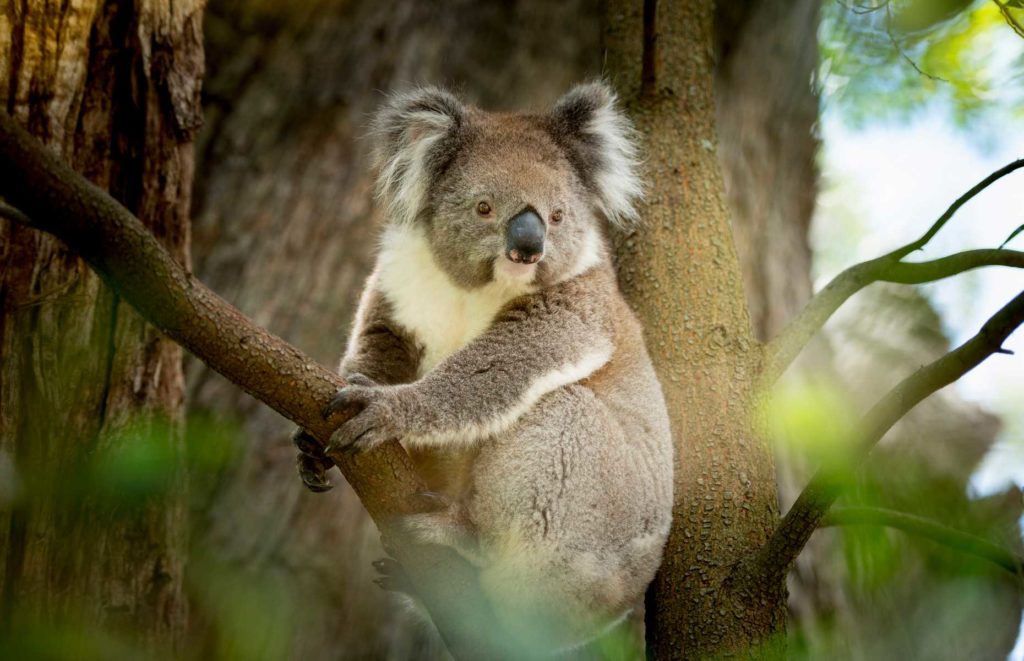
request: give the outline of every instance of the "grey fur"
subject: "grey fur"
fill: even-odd
[[[629,136],[594,133],[628,126],[607,86],[593,84],[572,90],[549,114],[492,114],[462,105],[446,92],[432,89],[394,97],[377,119],[383,198],[398,213],[386,227],[376,270],[367,285],[341,372],[359,372],[380,385],[365,381],[341,390],[335,404],[362,408],[335,432],[331,444],[361,451],[393,437],[402,439],[431,489],[445,495],[447,508],[410,517],[406,527],[423,541],[451,545],[480,569],[481,583],[510,634],[531,636],[545,649],[576,644],[593,636],[638,603],[658,567],[671,520],[673,451],[664,401],[642,338],[641,327],[619,292],[607,245],[605,222],[626,214],[639,186],[603,200],[597,188],[602,163],[634,154],[620,143]],[[509,219],[529,206],[547,222],[543,259],[534,267],[516,269],[505,264],[505,228]],[[594,112],[615,113],[595,126]],[[479,202],[486,201],[493,213],[481,217]]]

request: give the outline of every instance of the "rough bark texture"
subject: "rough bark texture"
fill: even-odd
[[[0,220],[0,451],[21,485],[0,512],[0,580],[4,623],[53,622],[75,615],[88,627],[131,630],[144,646],[175,649],[184,634],[186,610],[182,590],[186,533],[186,492],[182,436],[183,382],[180,348],[150,327],[56,239]],[[179,262],[188,265],[188,216],[193,172],[192,139],[200,120],[200,84],[203,71],[201,1],[124,3],[95,1],[60,3],[10,0],[0,5],[0,95],[5,109],[64,160],[135,212]],[[138,449],[140,442],[163,458],[168,477],[160,490],[127,504],[118,493],[105,497],[83,474]]]
[[[658,658],[695,658],[726,653],[749,654],[761,643],[777,644],[786,618],[783,582],[736,586],[728,584],[733,565],[762,544],[778,519],[772,451],[752,431],[755,381],[761,355],[750,325],[716,151],[712,3],[660,2],[656,14],[656,81],[648,95],[639,94],[643,26],[640,7],[628,2],[609,2],[606,41],[608,70],[627,99],[643,139],[651,191],[640,212],[646,223],[638,234],[619,238],[620,280],[647,329],[647,340],[662,381],[677,442],[675,524],[667,546],[664,564],[648,595],[647,630],[649,649]]]
[[[326,365],[339,359],[356,298],[373,257],[374,213],[366,131],[368,118],[388,90],[415,83],[447,83],[484,106],[522,108],[550,103],[574,82],[600,72],[599,10],[595,1],[553,3],[536,0],[505,3],[323,0],[305,3],[213,1],[205,18],[210,74],[205,87],[207,124],[200,141],[193,251],[198,276],[250,316]],[[441,652],[422,647],[431,637],[373,583],[372,561],[382,556],[377,531],[344,480],[333,471],[334,491],[320,495],[305,492],[295,473],[289,423],[198,363],[189,368],[190,409],[242,420],[243,452],[229,469],[200,487],[195,542],[225,567],[243,569],[257,578],[271,576],[293,589],[302,609],[281,606],[290,655],[305,658],[428,658]]]

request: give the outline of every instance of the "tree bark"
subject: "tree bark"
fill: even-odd
[[[180,348],[147,324],[54,237],[0,220],[0,452],[21,486],[0,511],[0,580],[4,626],[80,618],[85,629],[130,632],[143,647],[174,650],[180,645],[187,621],[182,584],[187,533],[183,435],[183,379]],[[131,209],[180,263],[188,265],[189,207],[193,172],[192,139],[201,119],[199,92],[203,68],[200,0],[169,4],[158,2],[5,3],[0,14],[0,95],[6,110],[61,158]],[[133,458],[158,458],[164,477],[127,497],[113,467]]]
[[[643,16],[635,2],[608,2],[606,34],[607,67],[624,95],[644,142],[650,194],[640,210],[645,222],[637,234],[618,238],[620,281],[646,328],[647,340],[665,392],[676,442],[674,526],[667,545],[663,565],[648,594],[647,633],[649,652],[656,658],[700,658],[725,654],[755,655],[762,645],[779,646],[785,623],[785,590],[781,579],[754,585],[730,585],[733,567],[763,543],[778,519],[772,451],[753,431],[755,384],[762,355],[750,325],[717,156],[714,87],[713,3],[660,2],[656,4],[654,36],[646,45],[655,48],[656,80],[642,94],[640,63],[644,61]]]

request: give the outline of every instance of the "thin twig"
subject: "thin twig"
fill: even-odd
[[[815,295],[782,331],[765,346],[761,380],[763,388],[771,386],[782,374],[839,307],[854,294],[870,284],[882,280],[917,284],[947,277],[978,266],[995,265],[1019,266],[1015,256],[984,251],[972,251],[917,265],[900,261],[907,255],[924,247],[955,214],[962,207],[981,192],[1002,178],[1024,167],[1024,159],[1019,159],[991,173],[952,203],[921,237],[885,255],[850,267],[838,275],[823,289]],[[1006,258],[1014,263],[1004,263],[998,260]]]
[[[1009,8],[1004,3],[999,0],[993,0],[999,9],[1005,21],[1018,36],[1024,38],[1024,26],[1012,14]]]
[[[899,262],[879,268],[878,281],[905,284],[921,284],[933,282],[957,275],[976,268],[990,266],[1002,266],[1018,268],[1024,268],[1024,252],[1004,249],[976,249],[962,252],[926,262]]]
[[[902,58],[919,74],[933,81],[949,84],[949,80],[922,70],[921,68],[906,52],[895,36],[892,29],[892,10],[887,2],[884,8],[886,8],[885,31],[892,45]]]
[[[1024,290],[984,324],[977,334],[959,347],[907,377],[880,400],[865,416],[860,423],[855,443],[844,450],[842,460],[831,462],[817,471],[756,557],[743,568],[749,571],[783,574],[793,562],[840,493],[849,476],[890,428],[926,397],[955,381],[995,353],[999,353],[1005,340],[1024,320]]]
[[[882,508],[864,507],[845,507],[832,510],[821,519],[820,527],[859,525],[883,526],[901,530],[910,534],[926,538],[958,551],[985,559],[1017,576],[1022,576],[1023,559],[1010,550],[981,537],[945,526],[935,521],[916,515]]]
[[[912,252],[923,248],[953,216],[961,207],[984,190],[1002,178],[1024,167],[1024,159],[1018,159],[995,171],[979,182],[950,205],[947,209],[919,239],[904,246],[886,255],[901,259]]]

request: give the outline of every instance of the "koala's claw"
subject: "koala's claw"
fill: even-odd
[[[345,378],[349,384],[367,387],[372,387],[380,385],[379,383],[364,375],[356,372],[346,375]]]
[[[316,493],[326,492],[334,487],[326,477],[326,471],[332,466],[316,458],[301,453],[297,456],[297,464],[300,477],[307,488]]]
[[[319,493],[330,490],[332,486],[325,474],[334,464],[326,455],[324,449],[318,441],[304,429],[298,428],[293,433],[291,438],[299,453],[297,457],[297,466],[300,477],[307,488],[314,492]]]
[[[352,385],[341,390],[329,406],[332,410],[359,408],[358,412],[339,426],[332,435],[327,451],[343,451],[355,453],[366,451],[390,439],[402,437],[403,432],[394,408],[393,390],[389,387],[369,387]]]
[[[373,566],[380,575],[373,582],[386,591],[404,593],[408,595],[413,595],[414,591],[407,574],[401,564],[392,558],[387,557],[371,562]]]
[[[325,460],[327,459],[322,445],[304,429],[298,428],[292,435],[291,440],[301,454],[318,459]]]
[[[349,384],[340,389],[322,410],[322,418],[327,419],[336,413],[345,409],[365,404],[365,398],[358,396],[367,389],[380,386],[377,382],[359,373],[353,373],[344,377]]]

